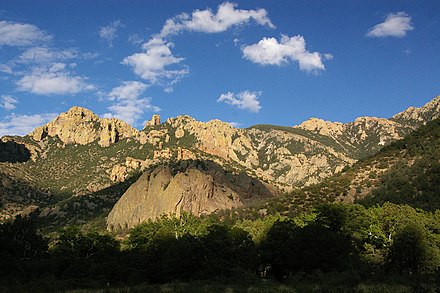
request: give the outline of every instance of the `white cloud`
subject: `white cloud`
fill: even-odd
[[[21,54],[18,58],[18,62],[26,64],[33,63],[47,63],[62,60],[77,58],[79,55],[77,51],[72,49],[61,50],[57,50],[44,46],[34,47],[28,49]]]
[[[326,69],[323,63],[323,59],[330,59],[334,56],[330,54],[322,54],[318,52],[311,52],[306,49],[306,43],[304,37],[299,35],[291,37],[284,35],[283,34],[279,43],[275,38],[264,38],[257,43],[252,45],[242,47],[243,57],[255,63],[263,65],[275,65],[279,66],[287,64],[291,62],[298,62],[301,70],[315,73]]]
[[[178,34],[184,31],[193,31],[207,33],[216,33],[223,32],[234,26],[243,25],[253,20],[258,24],[274,28],[274,26],[268,17],[266,9],[247,10],[236,9],[237,4],[225,2],[218,6],[218,11],[214,14],[211,9],[201,10],[195,10],[191,14],[183,13],[176,16],[166,21],[160,33],[154,36],[142,45],[143,52],[134,54],[123,59],[122,64],[131,66],[137,75],[153,84],[158,84],[164,86],[166,92],[173,92],[172,86],[189,73],[188,67],[180,63],[185,59],[174,56],[171,50],[173,43],[167,40],[167,37]],[[139,42],[141,39],[137,36],[133,36],[129,38],[131,42]]]
[[[135,125],[142,116],[147,111],[157,112],[161,110],[158,107],[151,105],[151,98],[145,97],[147,98],[141,98],[134,100],[123,100],[107,108],[113,113],[107,113],[103,116],[107,118],[114,117],[120,119],[128,123],[128,124]]]
[[[267,11],[265,9],[251,10],[246,10],[236,9],[237,4],[225,2],[218,6],[217,14],[213,14],[211,9],[193,11],[191,15],[183,13],[173,18],[167,20],[161,31],[160,36],[163,37],[176,34],[184,30],[208,33],[214,33],[223,32],[234,26],[241,25],[247,23],[252,19],[261,25],[272,28],[276,27],[271,22],[267,15]]]
[[[93,89],[93,85],[87,83],[87,78],[73,73],[73,69],[77,66],[77,61],[86,59],[95,58],[97,54],[86,53],[82,53],[75,49],[57,49],[52,47],[47,43],[54,38],[34,25],[4,21],[0,21],[0,45],[18,46],[21,53],[15,58],[10,60],[5,64],[0,64],[0,72],[12,74],[18,79],[14,81],[18,90],[25,91],[40,95],[73,94]]]
[[[110,100],[136,99],[147,89],[147,85],[143,83],[136,81],[125,81],[124,80],[123,85],[113,88],[111,92],[109,94]]]
[[[173,84],[179,80],[189,72],[187,68],[168,68],[171,66],[179,64],[183,59],[173,55],[170,48],[174,45],[171,43],[159,38],[153,38],[142,45],[144,52],[134,54],[125,58],[122,62],[122,64],[132,66],[135,73],[145,80],[147,80],[153,84]]]
[[[112,90],[108,95],[110,100],[116,103],[107,108],[112,112],[104,114],[104,117],[108,118],[115,117],[121,119],[130,124],[136,124],[138,121],[146,111],[150,111],[157,112],[161,109],[151,104],[151,98],[141,96],[147,88],[147,85],[143,83],[135,81],[125,81],[122,85],[114,88]]]
[[[13,73],[11,72],[13,72],[11,67],[5,64],[0,64],[0,71],[4,73],[11,74]]]
[[[87,90],[92,90],[94,87],[86,82],[84,77],[72,75],[70,72],[65,69],[66,65],[63,63],[54,63],[47,67],[38,67],[33,69],[31,73],[24,75],[21,79],[16,82],[19,90],[26,91],[39,95],[72,94]]]
[[[368,31],[366,35],[370,37],[404,37],[408,31],[412,31],[414,28],[411,23],[411,17],[407,14],[403,12],[399,12],[397,13],[392,13],[387,16],[384,22],[380,23],[376,25]]]
[[[29,24],[19,23],[8,21],[0,21],[0,46],[6,45],[7,46],[30,46],[39,43],[50,41],[53,38],[45,32],[41,30],[37,27],[33,25]]]
[[[128,37],[128,42],[129,42],[134,45],[139,45],[143,43],[145,41],[143,37],[138,34],[133,34]]]
[[[0,107],[4,109],[9,111],[14,109],[17,107],[14,105],[18,103],[18,100],[15,99],[11,96],[9,95],[4,95],[0,96]]]
[[[112,47],[113,45],[113,41],[117,36],[117,32],[120,27],[123,27],[123,25],[120,20],[116,20],[114,21],[108,25],[103,27],[100,27],[99,32],[99,36],[104,40],[108,42],[109,47]]]
[[[85,60],[91,60],[96,58],[101,54],[97,53],[86,52],[81,54],[81,58]]]
[[[4,120],[0,121],[0,137],[4,135],[19,135],[23,136],[33,131],[37,127],[41,126],[54,119],[58,114],[56,113],[43,113],[45,114],[23,115],[18,115],[14,114],[5,118]]]
[[[258,113],[261,108],[260,103],[258,99],[261,95],[261,92],[245,91],[237,94],[230,92],[225,94],[221,94],[217,101],[218,102],[224,102],[230,105],[237,106],[238,108],[248,110],[252,112]]]

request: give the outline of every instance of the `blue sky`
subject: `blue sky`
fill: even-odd
[[[102,117],[119,117],[140,129],[155,112],[165,118],[186,114],[204,122],[216,118],[243,127],[264,123],[282,125],[296,125],[311,117],[348,123],[359,116],[389,117],[410,106],[421,106],[440,93],[440,1],[371,0],[319,1],[182,1],[99,0],[91,1],[44,1],[2,0],[0,4],[0,134],[25,134],[75,105],[89,108]]]

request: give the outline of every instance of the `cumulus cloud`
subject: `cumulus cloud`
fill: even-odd
[[[33,69],[31,73],[25,74],[21,79],[16,82],[19,90],[26,91],[39,95],[72,94],[87,90],[91,90],[95,87],[87,83],[84,77],[74,75],[66,69],[66,65],[63,63],[54,63],[47,67],[37,67]]]
[[[263,65],[275,65],[279,66],[287,64],[291,62],[298,62],[300,69],[309,72],[318,72],[325,69],[323,61],[325,59],[332,59],[332,54],[322,54],[318,52],[311,52],[306,49],[306,43],[304,37],[299,35],[291,37],[284,35],[282,35],[280,42],[274,38],[264,38],[255,44],[243,47],[242,50],[244,58],[256,63]]]
[[[229,105],[236,106],[240,109],[244,109],[254,113],[258,113],[261,108],[260,103],[258,99],[261,95],[261,92],[255,92],[246,90],[237,94],[230,92],[225,93],[227,94],[221,94],[217,101],[218,102],[224,102]]]
[[[117,36],[117,32],[120,27],[124,27],[120,20],[116,20],[112,22],[109,25],[102,27],[99,28],[99,36],[108,43],[108,46],[111,47],[113,46],[113,41]]]
[[[33,131],[37,127],[41,126],[54,119],[59,113],[43,113],[45,114],[23,115],[19,115],[13,114],[4,118],[0,123],[0,137],[4,135],[19,135],[23,136]]]
[[[52,40],[52,36],[41,30],[35,25],[5,21],[0,21],[0,46],[17,46],[21,52],[16,58],[10,60],[4,64],[0,64],[0,72],[11,74],[16,77],[14,81],[18,90],[25,91],[40,95],[54,95],[75,94],[84,91],[94,89],[94,86],[88,83],[86,77],[75,74],[73,70],[77,65],[77,61],[96,57],[96,54],[86,53],[82,53],[75,49],[61,49],[53,48],[48,42]]]
[[[116,102],[111,106],[107,108],[112,112],[104,114],[104,117],[108,118],[115,117],[123,120],[130,124],[136,124],[146,111],[158,112],[161,109],[151,104],[151,98],[147,97],[141,97],[144,92],[147,88],[146,84],[136,81],[125,81],[122,85],[114,88],[112,90],[108,95],[110,100]]]
[[[411,23],[411,17],[404,12],[399,12],[397,13],[391,13],[386,17],[385,21],[376,25],[368,31],[366,35],[370,37],[397,37],[401,38],[406,36],[407,32],[413,30],[414,28]]]
[[[185,67],[175,68],[184,59],[174,56],[170,48],[173,47],[173,43],[167,42],[161,38],[153,38],[142,45],[144,52],[134,54],[125,58],[122,62],[122,64],[131,66],[137,75],[153,84],[173,84],[189,73],[188,69]]]
[[[248,10],[236,9],[237,4],[226,2],[219,5],[216,15],[213,13],[211,9],[193,11],[191,15],[184,13],[178,15],[172,18],[167,20],[161,31],[160,36],[165,37],[171,35],[177,34],[184,30],[208,33],[214,33],[223,32],[234,26],[245,24],[252,20],[263,26],[267,26],[271,28],[275,28],[268,17],[266,9]]]
[[[183,13],[167,20],[162,28],[160,33],[155,35],[148,41],[142,44],[143,52],[134,54],[123,59],[122,64],[131,66],[137,75],[153,84],[158,84],[164,86],[166,92],[172,92],[172,86],[189,73],[188,67],[181,64],[184,59],[176,56],[172,53],[171,48],[175,45],[167,38],[185,31],[193,31],[207,33],[216,33],[223,32],[232,27],[246,24],[252,20],[261,25],[275,28],[268,17],[266,9],[248,10],[236,9],[237,4],[226,2],[219,5],[216,14],[211,9],[201,10],[195,10],[191,14]],[[140,38],[137,37],[131,41],[139,42]]]
[[[50,41],[53,37],[49,35],[44,31],[40,30],[37,26],[29,24],[23,23],[19,23],[8,21],[0,21],[0,46],[30,46],[39,43]]]
[[[18,100],[15,99],[11,96],[9,95],[4,95],[0,96],[0,107],[4,109],[9,111],[14,109],[17,107],[14,105],[18,103]]]
[[[123,85],[113,88],[111,92],[109,94],[110,100],[132,99],[136,99],[147,89],[147,85],[143,83],[136,81],[125,81],[124,80]]]

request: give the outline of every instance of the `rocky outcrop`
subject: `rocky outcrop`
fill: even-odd
[[[422,125],[426,124],[426,122],[440,117],[440,96],[438,96],[423,106],[419,108],[415,107],[410,107],[404,111],[401,112],[395,115],[390,119],[404,125],[410,126],[414,129]]]
[[[132,127],[123,121],[119,120],[115,118],[108,119],[100,119],[100,130],[99,145],[103,147],[107,147],[121,139],[133,137],[138,137],[139,133],[136,129]]]
[[[296,127],[315,132],[322,135],[329,136],[338,136],[342,134],[344,126],[342,123],[336,122],[325,121],[321,119],[317,118],[310,118],[309,120],[305,121],[298,126],[296,126]]]
[[[35,140],[39,141],[43,139],[47,136],[55,137],[56,135],[63,143],[83,144],[87,144],[92,142],[97,139],[98,135],[97,126],[99,123],[99,117],[89,110],[81,107],[72,107],[68,112],[63,113],[47,124],[38,128],[29,135]]]
[[[133,137],[137,138],[139,135],[139,131],[132,127],[123,121],[113,118],[109,119],[105,118],[100,118],[90,110],[75,106],[70,109],[66,112],[61,114],[49,123],[34,130],[30,135],[36,141],[40,141],[48,137],[58,137],[64,144],[76,144],[85,145],[93,142],[99,139],[99,145],[103,147],[107,147],[111,144],[117,142],[119,139]]]
[[[177,160],[193,160],[197,159],[196,153],[195,155],[191,150],[190,152],[190,150],[178,147],[177,152]]]
[[[153,156],[153,160],[167,160],[171,159],[171,158],[173,154],[171,150],[172,149],[167,148],[166,149],[160,150],[155,150]]]
[[[154,114],[151,119],[151,120],[148,121],[145,126],[144,129],[148,128],[150,126],[155,126],[160,125],[161,121],[160,119],[160,115],[156,114]]]
[[[208,122],[200,122],[188,116],[179,116],[166,121],[175,130],[174,135],[176,139],[182,139],[189,136],[194,137],[194,143],[198,149],[204,152],[221,158],[228,161],[230,160],[229,154],[233,141],[233,136],[237,134],[240,130],[234,128],[228,123],[216,119]]]
[[[209,161],[183,161],[175,166],[160,166],[149,172],[144,173],[124,194],[112,209],[107,220],[107,229],[112,230],[118,230],[132,227],[144,221],[157,218],[164,214],[174,214],[178,216],[183,212],[191,213],[197,216],[214,212],[221,209],[228,209],[244,205],[260,199],[272,197],[273,195],[269,188],[256,179],[250,177],[244,173],[235,174],[225,171],[221,166]]]
[[[126,166],[116,165],[112,168],[112,170],[110,175],[110,179],[114,182],[124,182],[128,175],[128,171]]]
[[[337,144],[345,148],[356,150],[352,155],[355,160],[367,156],[372,155],[385,145],[391,142],[402,138],[409,133],[412,129],[395,121],[383,118],[371,117],[364,117],[358,117],[355,121],[347,123],[331,122],[315,118],[312,118],[302,123],[294,128],[307,130],[332,139]]]
[[[357,148],[367,148],[366,153],[370,155],[383,146],[391,142],[402,138],[418,127],[427,123],[427,122],[440,117],[440,95],[420,108],[410,107],[404,111],[395,115],[389,119],[373,117],[359,117],[353,122],[343,124],[338,122],[331,122],[316,118],[312,118],[294,127],[314,132],[324,136],[331,137],[339,141],[340,144],[348,143]]]

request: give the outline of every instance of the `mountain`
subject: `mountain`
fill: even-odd
[[[427,123],[405,137],[383,148],[374,155],[359,161],[351,167],[336,175],[325,179],[320,183],[297,189],[287,195],[265,200],[251,206],[245,207],[235,211],[236,216],[244,218],[253,218],[255,214],[262,211],[266,214],[276,214],[291,215],[322,203],[330,202],[360,203],[366,206],[372,206],[389,202],[397,204],[404,204],[427,211],[435,211],[440,209],[440,119],[438,118]]]
[[[241,130],[219,120],[200,122],[186,115],[168,119],[162,124],[157,114],[140,131],[120,120],[101,118],[89,110],[79,107],[73,107],[47,124],[37,128],[27,136],[3,137],[0,146],[1,205],[0,212],[2,219],[6,219],[31,205],[36,207],[32,210],[42,217],[49,219],[55,226],[75,223],[84,224],[96,218],[103,225],[103,219],[132,184],[139,179],[138,185],[150,183],[141,173],[153,174],[159,168],[170,168],[172,175],[169,179],[171,183],[183,174],[196,178],[203,175],[210,176],[220,168],[227,174],[244,174],[259,186],[265,186],[270,194],[263,193],[266,198],[295,190],[301,186],[312,186],[340,172],[358,161],[374,154],[388,144],[402,138],[431,120],[440,116],[440,96],[420,108],[410,108],[388,119],[371,117],[362,117],[345,124],[313,118],[293,127],[269,125],[258,125]],[[208,208],[208,212],[221,208],[237,207],[246,203],[246,194],[234,188],[237,183],[229,180],[210,181],[216,192],[214,196],[221,196],[223,205]],[[174,165],[189,161],[206,163],[208,170],[197,172],[193,169],[175,169]],[[164,188],[156,197],[173,196],[177,199],[187,200],[186,196],[168,191]],[[234,193],[233,197],[241,200],[230,201],[227,194],[217,187],[225,183]],[[201,194],[198,199],[206,198],[207,194]],[[149,215],[140,215],[137,219],[143,219]],[[174,210],[162,210],[169,213]]]

